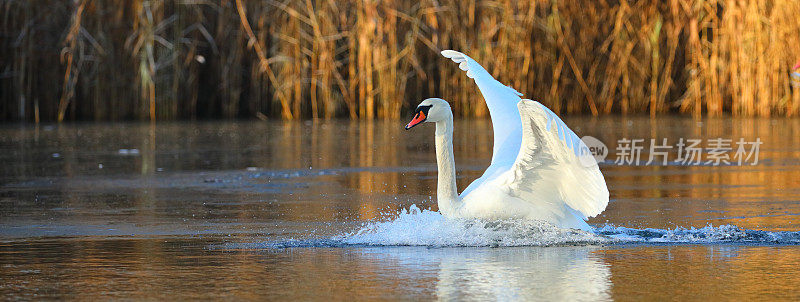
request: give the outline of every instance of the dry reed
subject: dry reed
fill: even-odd
[[[609,114],[685,112],[695,115],[795,115],[800,113],[800,91],[791,85],[790,69],[800,54],[800,2],[791,0],[749,1],[725,0],[580,1],[440,0],[409,1],[329,0],[222,1],[88,0],[56,1],[40,0],[0,0],[0,119],[37,121],[267,117],[296,118],[398,118],[422,98],[435,96],[450,99],[457,116],[486,116],[488,112],[472,82],[437,54],[441,49],[458,49],[471,55],[501,81],[563,113]]]

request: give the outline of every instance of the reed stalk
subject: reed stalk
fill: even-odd
[[[308,118],[399,119],[421,99],[436,96],[450,100],[457,116],[485,117],[489,114],[475,86],[457,67],[447,63],[437,52],[454,48],[470,55],[500,81],[564,114],[645,114],[684,113],[693,115],[796,116],[800,111],[800,90],[792,85],[790,69],[800,56],[800,2],[792,0],[744,1],[733,0],[601,1],[422,0],[344,0],[195,1],[109,0],[1,0],[0,27],[0,116],[4,120],[58,121],[69,120],[143,120],[197,118]]]

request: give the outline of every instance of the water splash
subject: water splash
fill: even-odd
[[[715,227],[710,225],[702,228],[688,228],[678,227],[674,229],[655,229],[651,228],[643,229],[637,229],[622,227],[618,227],[609,225],[595,229],[595,233],[611,238],[616,243],[638,242],[645,243],[691,243],[696,244],[719,243],[756,244],[779,244],[796,245],[800,244],[800,232],[773,232],[767,231],[742,229],[734,225],[722,225]]]
[[[800,232],[774,232],[742,229],[733,225],[707,226],[702,228],[648,229],[638,229],[608,225],[596,228],[590,232],[571,229],[562,229],[546,222],[522,220],[485,221],[474,219],[455,219],[443,217],[439,212],[423,210],[414,205],[388,218],[365,223],[357,230],[326,238],[308,239],[293,239],[238,247],[253,248],[330,247],[367,246],[415,246],[438,247],[486,247],[531,246],[596,245],[644,244],[715,244],[722,243],[745,244],[773,244],[800,245]]]
[[[604,237],[588,232],[569,229],[561,229],[551,224],[540,221],[512,220],[494,221],[490,222],[473,219],[451,219],[443,217],[440,213],[428,210],[421,210],[413,205],[407,210],[402,210],[396,218],[386,221],[368,222],[362,228],[355,232],[338,236],[333,238],[345,244],[358,245],[399,246],[432,246],[436,247],[451,246],[541,246],[564,245],[580,245],[599,244],[608,240]]]

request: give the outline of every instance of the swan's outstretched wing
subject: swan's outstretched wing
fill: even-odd
[[[468,77],[473,78],[485,100],[489,110],[493,125],[494,141],[492,159],[492,168],[497,169],[503,167],[508,168],[513,162],[519,150],[521,141],[521,128],[519,112],[516,105],[520,100],[522,94],[494,79],[481,65],[465,54],[451,50],[443,50],[441,54],[459,64],[460,69],[466,71]],[[488,176],[493,169],[488,169],[484,176]]]
[[[563,203],[581,213],[585,218],[594,216],[602,212],[608,204],[609,193],[604,178],[588,148],[573,131],[569,129],[557,115],[540,103],[527,99],[519,102],[518,106],[521,117],[522,131],[522,142],[516,160],[510,170],[497,179],[502,182],[502,187],[507,188],[509,194],[530,202],[545,202],[555,207]]]

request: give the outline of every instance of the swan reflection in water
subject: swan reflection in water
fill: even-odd
[[[378,263],[394,266],[406,277],[417,279],[430,273],[432,268],[438,268],[436,275],[436,295],[439,299],[452,300],[474,299],[479,300],[556,300],[585,301],[610,300],[611,274],[609,266],[598,256],[593,253],[599,247],[589,246],[566,246],[562,247],[479,248],[428,248],[416,247],[370,248],[364,249],[362,255]]]

